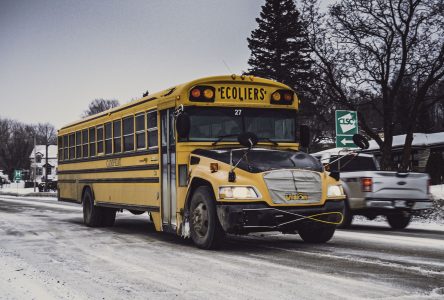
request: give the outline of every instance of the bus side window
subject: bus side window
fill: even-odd
[[[111,127],[112,129],[111,123],[106,123],[105,126],[105,154],[111,154],[112,152],[112,132]]]
[[[102,154],[104,151],[103,142],[104,144],[104,129],[103,125],[98,127],[97,128],[97,154]]]
[[[90,149],[89,153],[91,157],[96,155],[95,140],[95,127],[93,127],[89,129],[89,147]]]
[[[136,148],[137,150],[146,148],[145,147],[145,138],[146,140],[145,133],[145,114],[141,113],[143,114],[140,114],[136,115]]]
[[[64,135],[66,136],[63,136],[63,150],[64,148],[63,153],[64,151],[63,158],[64,160],[68,160],[68,151],[69,147],[68,142],[68,135]]]
[[[117,120],[113,122],[113,134],[114,140],[113,138],[114,148],[114,153],[119,153],[122,151],[121,146],[121,120]]]
[[[59,136],[61,137],[58,137],[58,161],[62,161],[63,159],[63,137]]]
[[[75,134],[76,142],[76,158],[80,158],[82,157],[81,148],[81,131],[77,131]]]
[[[86,129],[82,130],[82,147],[83,157],[86,158],[88,157],[88,131],[89,130]]]
[[[134,116],[132,116],[123,119],[123,137],[124,151],[133,151],[134,149]]]
[[[157,111],[155,110],[156,111],[151,111],[147,112],[147,126],[148,144],[148,148],[158,147],[158,137],[157,116]]]
[[[71,160],[75,159],[75,134],[73,133],[69,135],[69,159]]]

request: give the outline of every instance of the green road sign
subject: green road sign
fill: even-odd
[[[353,148],[357,147],[353,142],[352,138],[354,134],[358,133],[358,125],[357,112],[355,111],[338,110],[335,112],[336,132],[336,147],[342,147]]]
[[[21,170],[14,170],[14,181],[20,181],[22,177]]]

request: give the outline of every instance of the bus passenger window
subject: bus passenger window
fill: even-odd
[[[134,149],[134,116],[133,116],[123,119],[123,131],[124,147],[124,151],[133,151]]]
[[[73,133],[69,135],[69,158],[70,160],[75,159],[75,134]]]
[[[60,135],[60,137],[58,137],[58,161],[62,161],[63,159],[63,139]]]
[[[157,116],[157,111],[151,111],[147,113],[147,126],[148,144],[148,148],[158,147],[158,137]]]
[[[95,140],[95,129],[94,127],[89,129],[89,140],[90,144],[89,145],[90,149],[89,153],[91,157],[96,155]]]
[[[104,130],[103,126],[99,126],[101,127],[97,127],[97,154],[100,154],[104,152],[103,146],[104,134],[103,136]]]
[[[121,148],[121,120],[117,120],[113,122],[113,132],[114,140],[113,138],[114,148],[114,153],[119,153],[122,151]]]
[[[77,131],[75,134],[76,138],[76,158],[80,158],[82,157],[81,148],[81,131]]]
[[[66,136],[63,136],[63,146],[64,150],[63,159],[66,160],[68,159],[68,148],[69,150],[68,141],[68,135],[64,135]]]
[[[140,115],[136,115],[136,147],[137,149],[141,149],[145,148],[145,118],[144,120],[145,115],[143,114],[138,114]]]
[[[86,158],[88,157],[88,130],[86,129],[85,128],[82,132],[82,147],[83,157]]]
[[[106,123],[105,126],[105,154],[111,154],[112,152],[112,136],[111,123]]]

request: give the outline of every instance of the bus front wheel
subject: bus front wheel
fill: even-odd
[[[298,230],[298,232],[301,238],[302,238],[304,242],[313,243],[325,243],[327,242],[333,237],[336,227],[335,225],[319,224],[311,226],[305,226]]]
[[[225,234],[219,222],[217,215],[215,201],[213,193],[210,187],[206,186],[202,186],[197,188],[192,197],[190,207],[190,225],[191,237],[196,246],[203,249],[213,249],[218,247],[222,244]]]

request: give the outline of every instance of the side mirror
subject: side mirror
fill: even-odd
[[[257,135],[251,132],[245,132],[238,135],[238,143],[245,147],[250,148],[254,147],[258,142],[258,138]]]
[[[310,142],[310,128],[306,125],[301,125],[300,128],[300,146],[306,148],[309,146]]]
[[[365,137],[359,134],[354,134],[352,138],[355,145],[362,149],[368,149],[369,147],[369,143]]]
[[[179,138],[187,138],[189,135],[191,125],[190,123],[190,119],[189,115],[185,112],[183,112],[177,116],[176,121],[176,130]]]

